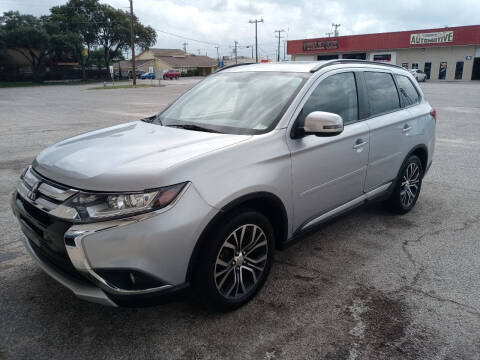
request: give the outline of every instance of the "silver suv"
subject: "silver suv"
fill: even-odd
[[[336,60],[326,62],[244,65],[227,68],[208,77],[179,98],[161,113],[146,119],[84,134],[63,141],[41,152],[23,174],[12,199],[12,208],[26,237],[26,247],[47,273],[83,299],[113,306],[134,304],[185,288],[190,285],[206,304],[221,310],[231,310],[248,302],[264,284],[271,266],[275,249],[283,248],[308,230],[337,215],[373,199],[383,199],[393,211],[401,214],[410,211],[418,199],[423,178],[432,161],[435,138],[436,114],[409,73],[400,67],[354,60]]]

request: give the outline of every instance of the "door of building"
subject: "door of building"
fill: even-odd
[[[463,72],[464,62],[462,61],[458,62],[456,62],[455,75],[455,80],[461,80],[463,76]]]
[[[447,62],[440,62],[439,71],[438,79],[440,80],[444,80],[446,79],[447,69]]]
[[[471,79],[474,80],[480,80],[480,57],[475,57],[477,58],[474,58],[473,68],[472,75]]]
[[[426,72],[427,79],[430,79],[431,69],[431,64],[432,66],[431,62],[425,62],[424,69],[425,74]]]

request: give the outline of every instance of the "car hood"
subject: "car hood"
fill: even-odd
[[[199,158],[207,153],[227,147],[248,139],[249,135],[232,135],[195,131],[157,125],[140,121],[136,121],[80,135],[60,142],[42,151],[34,161],[33,168],[43,176],[56,182],[79,189],[97,191],[137,191],[169,185],[164,176],[167,170],[171,170],[195,158]],[[186,182],[190,179],[178,179]]]

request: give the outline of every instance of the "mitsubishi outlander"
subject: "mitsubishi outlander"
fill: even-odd
[[[43,270],[82,299],[113,306],[134,304],[191,286],[205,304],[219,310],[231,310],[249,302],[264,284],[272,264],[274,253],[319,224],[372,199],[382,199],[395,213],[404,214],[413,208],[419,196],[423,178],[432,161],[435,139],[436,114],[409,72],[398,66],[355,60],[333,60],[307,63],[255,64],[228,67],[206,78],[181,96],[162,112],[152,117],[91,132],[62,141],[41,152],[24,172],[12,197],[12,207],[24,234],[26,247]]]

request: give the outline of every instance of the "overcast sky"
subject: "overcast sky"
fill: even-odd
[[[341,35],[420,29],[436,27],[480,24],[480,0],[433,1],[427,0],[406,0],[396,1],[362,0],[324,1],[288,0],[266,1],[202,0],[134,0],[134,11],[142,23],[151,26],[157,30],[158,38],[156,47],[167,48],[181,48],[184,41],[188,42],[187,51],[197,54],[199,49],[203,55],[207,52],[209,56],[216,57],[215,43],[219,45],[220,55],[231,55],[234,41],[237,40],[241,46],[238,55],[250,55],[252,50],[243,47],[254,43],[254,25],[248,23],[250,19],[263,18],[265,22],[258,25],[259,45],[259,56],[275,57],[276,42],[274,30],[285,29],[283,36],[293,39],[324,36],[331,31],[333,22],[341,24],[339,31]],[[23,13],[38,15],[47,14],[50,7],[65,3],[67,0],[0,0],[0,11],[17,10]],[[100,0],[115,7],[128,10],[129,0]],[[164,32],[191,38],[192,40],[186,40]],[[205,41],[211,45],[193,40]]]

